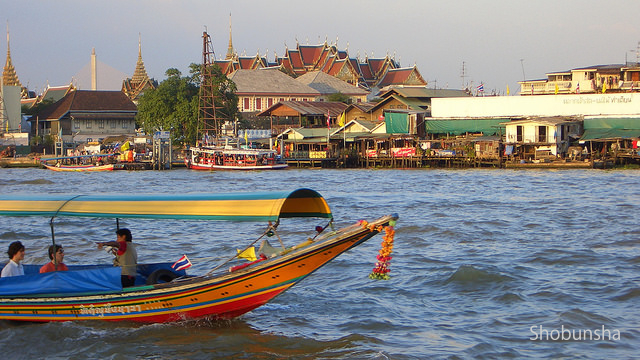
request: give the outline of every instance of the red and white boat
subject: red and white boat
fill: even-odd
[[[281,159],[275,150],[263,149],[243,149],[216,147],[197,146],[188,149],[185,161],[187,168],[197,170],[273,170],[284,169],[288,167],[287,163]]]

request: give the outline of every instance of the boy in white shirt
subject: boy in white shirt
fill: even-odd
[[[17,276],[24,275],[24,271],[23,266],[20,262],[24,259],[25,253],[25,246],[19,241],[15,241],[17,242],[12,242],[9,246],[8,253],[10,260],[0,273],[0,277],[4,277]]]

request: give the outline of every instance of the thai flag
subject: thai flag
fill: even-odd
[[[484,91],[484,87],[482,83],[478,86],[477,85],[477,90],[478,92],[482,92]]]
[[[181,258],[172,265],[172,268],[177,271],[183,270],[188,268],[192,266],[192,264],[185,254]]]

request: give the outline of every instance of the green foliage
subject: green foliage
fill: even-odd
[[[350,97],[340,92],[339,92],[328,95],[327,100],[333,102],[341,102],[346,104],[350,104],[352,101]]]
[[[191,77],[182,77],[180,71],[174,68],[170,68],[164,74],[168,77],[155,89],[145,91],[138,104],[138,113],[136,117],[137,125],[143,129],[148,135],[160,130],[171,130],[173,142],[184,143],[195,137],[195,126],[197,122],[198,100],[198,87],[192,81]]]

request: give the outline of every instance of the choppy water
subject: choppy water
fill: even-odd
[[[232,321],[221,323],[156,325],[77,323],[16,325],[0,321],[0,347],[4,358],[133,358],[348,359],[507,358],[633,358],[640,349],[640,231],[637,220],[640,213],[640,171],[567,170],[563,171],[492,170],[295,170],[247,173],[225,172],[195,172],[184,170],[74,174],[54,173],[39,169],[0,169],[0,192],[100,193],[105,192],[186,192],[291,189],[310,186],[327,198],[339,225],[396,212],[399,216],[390,281],[373,281],[368,278],[381,243],[379,236],[335,260],[269,304]],[[151,261],[171,261],[186,252],[202,271],[238,246],[231,239],[254,239],[263,228],[257,226],[229,228],[227,224],[201,224],[197,234],[193,232],[193,223],[126,221],[140,245],[139,257]],[[94,250],[93,241],[112,240],[114,223],[109,220],[59,219],[55,238],[65,245],[67,264],[108,260],[106,253]],[[0,247],[18,238],[27,245],[26,263],[44,263],[50,232],[47,219],[3,217],[0,221]],[[563,328],[574,333],[571,340],[560,339]],[[595,330],[603,336],[595,341]],[[589,329],[592,340],[584,339]],[[530,340],[542,334],[543,340]]]

